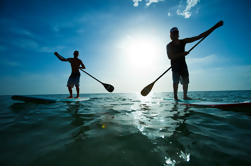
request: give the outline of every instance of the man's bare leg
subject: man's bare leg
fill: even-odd
[[[174,99],[177,100],[178,100],[177,91],[178,93],[178,83],[174,83],[173,85]]]
[[[192,98],[188,97],[187,94],[188,88],[188,84],[183,84],[183,99],[186,100],[192,100]]]
[[[79,86],[76,86],[77,96],[74,98],[79,98]]]
[[[72,93],[72,89],[69,85],[68,87],[68,91],[69,89],[70,96],[66,98],[73,98]]]

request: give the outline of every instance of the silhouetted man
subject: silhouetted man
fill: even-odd
[[[74,58],[68,58],[66,59],[60,55],[56,52],[54,54],[62,61],[66,61],[70,62],[72,70],[72,72],[68,80],[67,85],[70,95],[68,98],[73,98],[72,91],[72,89],[74,86],[75,85],[77,93],[77,96],[74,98],[78,98],[79,96],[79,88],[80,74],[79,69],[85,69],[85,66],[79,58],[78,60],[79,53],[78,51],[74,51],[73,56],[74,54]]]
[[[172,71],[173,85],[174,99],[178,101],[177,91],[178,93],[178,85],[180,81],[183,86],[183,98],[186,100],[192,99],[191,98],[187,96],[187,93],[189,81],[189,75],[187,65],[184,57],[190,53],[185,51],[185,44],[190,43],[200,39],[207,36],[208,35],[217,28],[223,25],[223,21],[220,21],[215,25],[211,28],[203,33],[197,36],[180,40],[179,39],[179,31],[177,27],[175,27],[171,28],[170,33],[170,37],[172,41],[166,46],[168,56],[171,61]]]

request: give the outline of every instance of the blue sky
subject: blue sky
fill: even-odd
[[[192,37],[201,33],[208,29],[221,19],[225,24],[214,32],[189,54],[186,58],[190,74],[190,90],[251,90],[251,60],[250,56],[251,36],[250,26],[251,12],[250,14],[251,0],[228,0],[144,0],[81,0],[70,1],[62,0],[22,0],[0,0],[0,54],[1,58],[0,65],[0,95],[11,94],[58,94],[67,93],[66,84],[70,72],[70,65],[57,59],[53,54],[55,50],[65,57],[71,57],[74,50],[80,50],[80,56],[87,68],[87,71],[102,81],[115,86],[115,92],[134,92],[139,93],[143,88],[154,80],[171,65],[166,53],[165,46],[170,41],[169,32],[171,27],[177,26],[180,31],[180,38]],[[102,93],[107,91],[101,85],[82,72],[80,89],[80,93]],[[161,92],[172,91],[172,83],[171,72],[169,72],[155,84],[153,92]],[[186,45],[186,50],[192,47],[194,43]]]

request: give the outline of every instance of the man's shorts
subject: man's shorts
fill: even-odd
[[[179,82],[183,85],[185,84],[189,84],[189,74],[187,70],[186,71],[180,72],[172,71],[173,84],[178,84]]]
[[[67,84],[67,86],[73,88],[74,86],[74,85],[78,87],[79,87],[80,77],[80,73],[72,73],[69,78]]]

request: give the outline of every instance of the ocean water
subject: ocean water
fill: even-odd
[[[189,107],[176,103],[172,99],[172,93],[156,93],[146,97],[142,97],[136,94],[82,94],[81,96],[90,98],[88,101],[69,103],[60,102],[49,104],[25,103],[11,100],[11,96],[0,96],[0,166],[54,166],[56,165],[64,166],[179,166],[183,165],[194,166],[212,166],[251,165],[251,110],[242,108],[224,110],[216,108],[209,108]],[[251,91],[224,91],[220,92],[190,92],[189,96],[205,101],[230,102],[236,102],[251,101]],[[54,97],[66,97],[66,95],[46,95]]]

